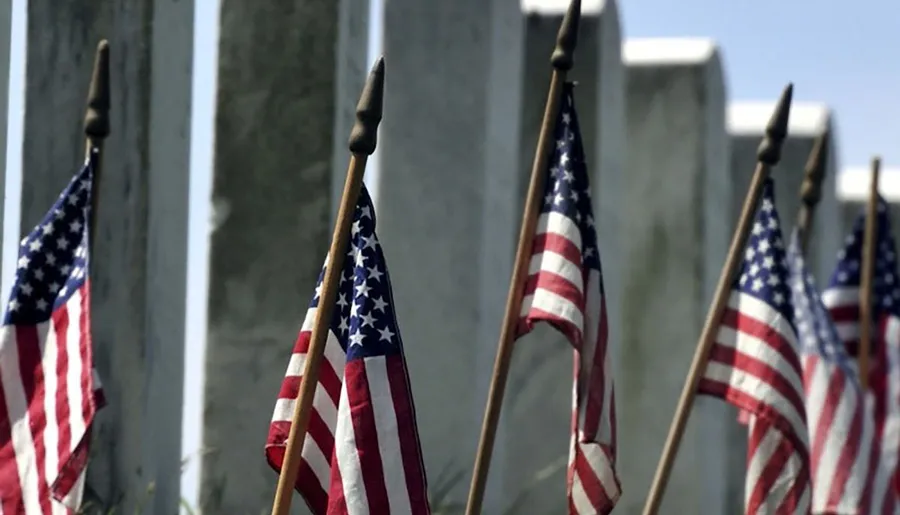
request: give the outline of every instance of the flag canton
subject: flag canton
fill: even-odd
[[[600,261],[591,201],[590,184],[582,141],[574,104],[574,83],[565,83],[560,110],[554,132],[554,146],[549,168],[549,176],[545,191],[542,213],[558,213],[572,220],[578,227],[582,243],[582,256],[585,268],[600,270]]]
[[[874,307],[878,313],[888,313],[900,317],[900,286],[898,280],[895,243],[891,232],[889,210],[886,202],[879,196],[877,206],[876,254],[873,278],[873,294],[875,298]],[[838,252],[838,262],[830,282],[830,287],[857,288],[861,285],[861,268],[866,216],[864,207],[863,213],[856,219],[853,230],[846,238],[845,247]]]
[[[97,149],[92,149],[85,164],[78,174],[73,177],[41,222],[21,241],[18,256],[16,274],[4,320],[6,325],[34,325],[48,321],[54,310],[66,303],[73,293],[83,285],[87,279],[90,205],[93,171],[98,156]]]
[[[332,315],[331,329],[346,353],[348,360],[399,353],[402,347],[393,306],[392,292],[384,257],[375,232],[375,214],[369,194],[363,184],[354,214],[349,249],[345,258],[335,308]],[[318,280],[315,295],[309,307],[318,306],[325,269],[323,268]]]
[[[847,373],[849,377],[853,377],[850,358],[824,305],[815,284],[813,276],[806,267],[799,241],[799,233],[795,230],[788,253],[788,259],[791,275],[792,298],[795,311],[795,321],[799,339],[804,352],[817,354],[823,359],[840,367]]]
[[[741,273],[735,288],[764,302],[780,313],[789,323],[793,323],[794,317],[790,288],[788,282],[788,268],[779,217],[775,206],[774,187],[773,182],[769,177],[763,185],[762,200],[752,227],[746,247]]]

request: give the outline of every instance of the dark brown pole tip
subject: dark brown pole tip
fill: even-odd
[[[92,76],[87,99],[87,108],[84,123],[84,130],[87,137],[94,139],[104,139],[109,135],[110,131],[109,111],[110,107],[109,52],[109,45],[106,39],[99,41],[97,48]]]
[[[774,112],[766,128],[765,136],[759,147],[757,154],[758,161],[773,166],[780,161],[782,145],[787,136],[792,98],[793,85],[790,82],[785,88],[777,104]]]
[[[554,68],[560,71],[567,71],[572,68],[574,61],[574,52],[577,42],[578,28],[581,15],[581,0],[571,0],[570,4],[567,11],[564,16],[560,26],[557,38],[556,46],[551,57],[551,63]]]
[[[356,111],[356,121],[353,126],[349,140],[349,148],[352,153],[370,155],[374,153],[377,143],[377,130],[382,117],[384,85],[384,56],[378,58],[370,73],[359,100]]]
[[[816,204],[821,200],[822,185],[827,169],[830,134],[830,128],[826,127],[822,134],[817,137],[814,144],[805,167],[805,176],[801,188],[801,200],[806,204],[811,206]]]

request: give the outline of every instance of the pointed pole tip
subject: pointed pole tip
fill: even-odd
[[[109,44],[107,40],[103,39],[98,44],[87,99],[87,106],[84,124],[85,135],[89,138],[99,140],[106,138],[110,132],[109,110],[110,106],[110,97]]]
[[[766,128],[764,137],[757,152],[757,158],[759,162],[772,166],[776,165],[780,161],[781,155],[782,145],[788,134],[788,130],[793,91],[793,83],[789,82],[784,89],[780,97]]]
[[[570,70],[574,63],[574,53],[577,42],[578,30],[581,14],[581,0],[571,0],[571,1],[561,23],[557,37],[556,46],[551,57],[551,64],[556,69],[564,72]]]
[[[803,203],[809,206],[815,206],[821,199],[822,185],[827,172],[828,155],[830,142],[830,131],[827,123],[823,132],[816,137],[808,159],[805,166],[805,175],[801,187],[801,199]]]
[[[352,129],[348,144],[350,151],[354,154],[373,155],[377,144],[377,130],[382,118],[383,108],[384,78],[384,59],[381,55],[376,61],[363,88],[356,110],[356,121]]]

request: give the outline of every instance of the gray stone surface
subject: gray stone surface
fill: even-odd
[[[871,171],[870,166],[857,166],[843,169],[838,174],[836,189],[836,193],[840,206],[841,218],[840,237],[846,237],[852,229],[857,218],[863,211],[868,200]],[[891,167],[889,163],[882,162],[882,166],[879,176],[879,192],[891,206],[891,225],[895,239],[900,233],[900,207],[892,206],[900,200],[900,167]]]
[[[608,304],[609,336],[612,364],[616,363],[622,332],[621,234],[622,210],[621,192],[624,185],[625,135],[625,75],[621,60],[621,28],[617,2],[608,1],[583,3],[574,67],[567,77],[576,82],[575,101],[586,152]],[[506,438],[502,485],[508,503],[517,503],[518,513],[557,513],[565,496],[566,484],[565,476],[571,433],[573,353],[568,341],[548,325],[542,324],[517,343],[504,407]],[[517,238],[526,191],[552,70],[549,62],[562,16],[569,1],[524,1],[525,37],[518,166],[515,178],[515,222],[504,229]]]
[[[87,89],[96,45],[102,37],[110,40],[112,94],[111,135],[106,144],[92,275],[94,358],[110,405],[98,414],[88,484],[101,504],[117,506],[117,512],[130,513],[142,502],[146,513],[174,514],[178,511],[179,493],[186,258],[187,203],[193,2],[173,0],[105,4],[81,1],[61,3],[42,0],[28,2],[26,96],[24,131],[21,230],[30,231],[83,161],[84,137],[81,131]]]
[[[792,106],[787,138],[784,144],[781,162],[772,172],[776,187],[776,203],[785,238],[789,238],[795,226],[801,203],[799,195],[804,173],[804,168],[815,139],[830,122],[832,128],[828,166],[822,189],[822,199],[817,207],[808,250],[809,262],[820,287],[824,287],[830,277],[843,236],[836,228],[841,227],[841,217],[836,194],[836,172],[839,168],[839,146],[833,135],[837,126],[830,110],[825,105],[795,101]],[[731,163],[734,203],[730,224],[735,226],[756,162],[756,152],[764,132],[765,126],[775,107],[773,102],[736,102],[729,105],[727,115],[728,129],[732,143]],[[729,451],[725,483],[727,513],[743,511],[746,463],[747,428],[736,421],[726,425],[725,436]],[[736,411],[732,410],[735,421],[737,416]]]
[[[297,0],[287,8],[283,2],[222,0],[221,8],[212,201],[215,221],[210,238],[210,278],[202,444],[207,453],[202,460],[200,502],[203,513],[242,514],[269,513],[278,476],[266,464],[263,451],[277,393],[330,241],[335,205],[331,200],[334,180],[342,184],[347,170],[349,123],[368,70],[366,59],[369,9],[367,0]],[[387,60],[387,89],[396,84],[390,59]],[[293,512],[305,513],[304,503],[295,496]]]
[[[7,99],[7,102],[0,102],[0,120],[6,120],[8,116],[8,106],[11,58],[10,54],[12,6],[12,0],[1,0],[0,5],[0,99]],[[0,233],[4,226],[5,200],[7,195],[6,190],[6,158],[0,165]],[[7,149],[7,124],[0,123],[0,148]],[[2,259],[2,249],[0,249],[0,259]],[[1,155],[6,156],[5,150]]]
[[[522,21],[517,0],[456,0],[448,1],[392,0],[385,5],[384,50],[389,71],[380,144],[381,162],[376,203],[379,219],[379,234],[391,271],[399,323],[405,342],[430,490],[435,497],[464,504],[469,485],[496,343],[505,303],[516,231],[521,213],[515,206],[515,183],[524,165],[518,163],[518,131],[522,72]],[[496,513],[503,496],[493,487],[485,500],[484,513]],[[491,471],[501,472],[504,435],[500,432]]]
[[[837,125],[833,115],[828,107],[822,104],[795,101],[792,105],[788,137],[784,144],[781,161],[772,173],[776,186],[776,202],[786,239],[794,228],[801,203],[799,193],[804,174],[804,168],[815,139],[830,122],[834,135]],[[756,152],[764,131],[765,126],[775,106],[774,102],[734,102],[728,106],[728,125],[732,143],[732,152],[731,156],[735,203],[731,223],[735,224],[756,163]],[[822,199],[816,210],[809,251],[810,263],[819,282],[827,280],[835,263],[834,259],[842,236],[831,228],[840,227],[839,207],[835,196],[837,164],[840,158],[839,146],[832,135],[828,166],[822,190]]]
[[[711,39],[629,39],[623,46],[623,59],[627,68],[627,172],[622,197],[624,235],[619,252],[624,259],[623,311],[620,373],[617,377],[620,470],[624,493],[618,508],[625,513],[640,513],[649,490],[726,255],[732,231],[727,214],[733,205],[729,144],[725,126],[726,89],[722,62],[717,46]],[[717,399],[698,398],[691,414],[660,510],[664,513],[723,513],[723,477],[726,449],[721,434],[728,411],[726,405]]]

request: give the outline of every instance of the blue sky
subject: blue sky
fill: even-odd
[[[868,0],[849,10],[847,2],[828,0],[620,0],[620,8],[625,37],[707,37],[718,41],[723,55],[730,96],[734,100],[773,100],[787,81],[794,81],[796,101],[824,102],[835,109],[842,166],[865,165],[873,152],[883,155],[886,166],[897,166],[900,159],[900,68],[897,57],[900,46],[900,1]],[[195,50],[203,58],[195,60],[193,101],[191,175],[191,243],[189,265],[190,292],[188,299],[188,341],[195,343],[185,352],[189,381],[186,386],[184,455],[195,453],[199,446],[200,391],[205,321],[205,306],[208,203],[210,188],[214,77],[218,11],[218,0],[197,0]],[[13,273],[19,221],[17,197],[20,185],[22,103],[23,97],[25,0],[14,0],[7,158],[7,201],[5,205],[2,280],[2,292],[9,290]],[[191,467],[183,479],[184,496],[190,501],[196,500],[197,470]],[[380,27],[375,26],[370,38],[370,61],[380,52]],[[373,11],[376,20],[383,0],[373,0]],[[367,177],[373,178],[378,170],[371,170]]]

